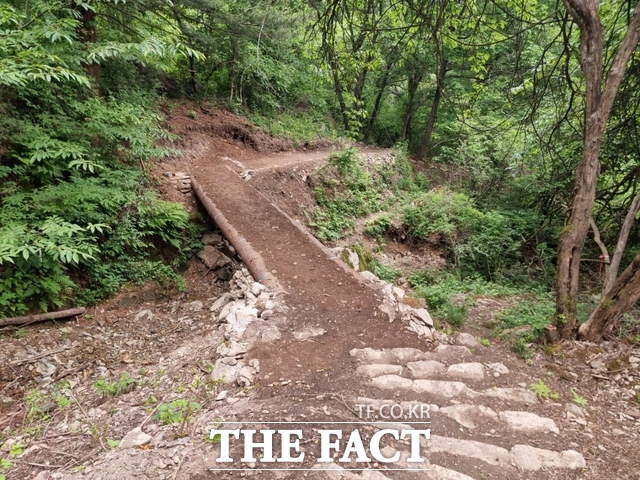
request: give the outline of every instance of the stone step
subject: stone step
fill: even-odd
[[[462,397],[473,399],[480,399],[484,397],[496,398],[506,402],[523,403],[533,405],[538,403],[537,396],[531,391],[520,388],[505,388],[495,387],[479,391],[474,390],[468,387],[465,383],[457,381],[448,381],[417,379],[415,380],[403,377],[396,374],[385,374],[371,379],[369,384],[382,390],[403,390],[412,391],[416,393],[427,394],[437,397],[451,399]]]
[[[559,429],[554,420],[546,417],[542,417],[533,413],[524,411],[506,411],[496,412],[490,408],[482,405],[478,405],[458,404],[440,408],[437,410],[439,414],[443,414],[452,419],[464,427],[472,430],[482,425],[486,427],[492,423],[501,424],[515,432],[551,434],[559,435]]]
[[[446,364],[459,363],[473,358],[473,354],[467,347],[456,345],[438,345],[435,349],[429,352],[425,352],[415,348],[374,349],[369,347],[361,349],[351,349],[350,355],[363,364],[403,364],[425,360],[430,360],[442,362]]]
[[[386,466],[379,470],[370,469],[358,470],[349,470],[335,463],[315,466],[312,478],[316,479],[339,480],[381,480],[390,479],[385,473],[394,475],[393,478],[407,480],[419,479],[438,480],[474,480],[473,478],[455,471],[432,464],[410,464],[406,461],[410,456],[409,452],[400,451],[400,461],[386,464]],[[390,447],[383,447],[380,452],[387,457],[392,457],[397,451]]]
[[[406,367],[412,378],[417,379],[453,379],[479,382],[485,380],[487,368],[482,364],[478,362],[456,363],[449,366],[437,361],[431,360],[423,360],[407,363]],[[374,363],[370,364],[361,365],[357,368],[357,372],[362,375],[371,378],[389,374],[401,375],[404,370],[403,365],[393,364]]]
[[[431,435],[430,439],[422,442],[427,448],[429,452],[460,456],[484,462],[488,464],[504,468],[515,467],[520,470],[531,471],[537,471],[544,468],[573,469],[585,468],[586,463],[583,456],[575,450],[567,450],[560,452],[542,449],[526,445],[516,444],[509,450],[498,446],[483,442]]]

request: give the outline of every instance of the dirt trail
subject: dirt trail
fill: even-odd
[[[295,379],[309,381],[314,377],[318,382],[328,378],[325,373],[319,376],[315,372],[320,370],[333,372],[326,386],[341,384],[336,377],[352,375],[348,354],[350,349],[364,346],[385,347],[419,346],[422,342],[415,336],[389,325],[389,321],[377,308],[381,300],[373,290],[366,287],[364,281],[329,257],[328,252],[307,234],[293,224],[287,216],[238,175],[247,169],[260,168],[273,168],[321,160],[329,155],[329,151],[321,151],[283,155],[271,155],[246,162],[240,167],[231,160],[216,158],[215,152],[211,151],[201,156],[193,165],[192,174],[227,219],[262,257],[268,271],[272,273],[286,292],[283,297],[291,312],[287,318],[286,330],[290,334],[307,326],[320,327],[327,332],[315,340],[314,351],[308,352],[309,341],[297,341],[288,334],[275,344],[265,344],[254,353],[263,361],[263,374],[274,378],[289,377],[292,359],[301,366]]]

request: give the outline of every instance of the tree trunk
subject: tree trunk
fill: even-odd
[[[373,127],[380,109],[381,102],[389,80],[390,74],[393,64],[389,62],[386,64],[386,68],[380,83],[374,104],[372,112],[369,117],[366,130],[364,136],[365,140],[369,140],[372,133]]]
[[[585,141],[582,161],[579,166],[576,175],[576,182],[573,205],[569,221],[562,231],[558,262],[557,299],[555,316],[556,320],[555,324],[562,339],[574,338],[577,325],[577,297],[579,289],[579,275],[581,254],[590,226],[589,221],[592,215],[600,166],[599,161],[599,156],[602,134],[594,130],[593,122],[588,120],[585,130],[585,139],[591,139],[590,143]]]
[[[640,254],[635,257],[633,261],[614,284],[610,290],[602,299],[595,311],[591,314],[589,318],[579,329],[579,338],[585,340],[595,342],[600,341],[608,329],[613,326],[621,319],[623,314],[636,304],[640,299]]]
[[[423,158],[427,152],[430,144],[431,137],[435,123],[439,105],[444,91],[444,83],[447,70],[447,59],[441,59],[436,76],[437,82],[436,89],[431,108],[418,154],[419,158]]]
[[[592,215],[600,169],[599,155],[602,139],[615,97],[625,72],[627,63],[640,38],[640,3],[637,7],[610,69],[603,90],[603,34],[598,10],[600,3],[596,0],[564,0],[565,6],[579,27],[581,32],[580,53],[580,64],[586,80],[585,105],[585,115],[582,159],[577,169],[574,191],[574,199],[569,220],[561,235],[558,259],[558,267],[556,308],[554,323],[563,339],[573,338],[577,331],[577,297],[579,289],[579,275],[581,254],[589,228],[589,221]]]
[[[408,141],[409,145],[411,145],[412,136],[413,120],[415,109],[415,99],[418,88],[422,80],[423,74],[420,72],[409,74],[407,87],[408,91],[408,102],[403,125],[402,139]]]
[[[635,220],[635,217],[640,209],[640,193],[638,193],[634,199],[622,225],[615,250],[605,276],[605,281],[603,287],[603,294],[607,294],[613,286],[617,277],[623,253],[624,253],[630,232]]]
[[[79,35],[83,43],[87,48],[91,43],[95,43],[97,40],[96,21],[95,23],[96,14],[95,10],[79,5],[77,8],[81,17],[81,23],[79,31]],[[99,63],[83,63],[88,76],[93,79],[97,90],[100,91],[101,87],[101,69]]]
[[[347,112],[347,107],[344,98],[343,91],[343,87],[340,79],[338,63],[336,59],[332,57],[330,64],[333,76],[334,89],[336,94],[341,111],[341,115],[343,120],[343,124],[346,131],[349,131],[349,118]]]

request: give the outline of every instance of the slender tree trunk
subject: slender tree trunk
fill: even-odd
[[[447,70],[447,59],[441,59],[436,76],[437,82],[436,89],[422,140],[418,153],[419,158],[423,158],[426,154],[428,150],[440,102],[443,95],[445,78]]]
[[[603,288],[603,294],[607,294],[613,286],[617,277],[623,253],[624,253],[630,232],[635,220],[635,217],[640,209],[640,193],[638,193],[634,199],[622,225],[618,238],[617,245],[606,273]]]
[[[582,159],[577,169],[574,191],[574,198],[570,217],[561,235],[558,259],[557,293],[554,323],[563,339],[574,338],[577,332],[577,297],[579,290],[579,278],[581,254],[589,228],[589,221],[592,215],[600,169],[599,155],[606,124],[629,59],[637,44],[640,36],[640,3],[636,8],[635,12],[609,71],[603,89],[603,33],[598,10],[599,0],[564,0],[564,4],[581,31],[580,54],[580,64],[586,80],[585,105],[585,115]]]
[[[390,62],[386,64],[386,68],[382,78],[379,85],[378,90],[374,104],[372,112],[369,116],[364,138],[366,140],[370,139],[375,122],[380,109],[381,102],[389,80],[391,70],[394,64]]]
[[[579,328],[579,338],[590,341],[596,342],[601,340],[607,330],[613,326],[621,319],[623,314],[636,304],[640,299],[640,254],[635,257],[633,261],[622,274],[603,298],[598,306],[590,316],[588,320]]]
[[[79,5],[77,9],[81,17],[81,22],[79,30],[79,34],[82,41],[86,48],[91,44],[97,42],[96,18],[96,14],[95,10]],[[101,87],[101,71],[100,64],[96,63],[85,63],[84,66],[88,76],[93,79],[97,90],[100,91]]]
[[[423,76],[423,73],[413,73],[409,75],[407,83],[408,97],[407,109],[406,110],[403,125],[402,139],[408,141],[411,145],[413,124],[413,119],[415,112],[415,99],[417,91]]]

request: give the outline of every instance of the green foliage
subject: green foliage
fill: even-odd
[[[402,274],[400,271],[390,266],[385,265],[379,261],[375,260],[371,271],[379,278],[387,282],[392,283],[399,278]]]
[[[387,232],[392,225],[392,221],[388,213],[384,213],[370,220],[365,224],[364,233],[373,237],[378,238],[382,238]]]
[[[198,402],[192,401],[182,398],[173,401],[169,403],[164,403],[159,406],[154,418],[160,421],[163,425],[178,424],[185,424],[189,422],[193,414],[198,412],[201,408],[201,406]]]
[[[499,314],[497,318],[501,326],[501,330],[506,331],[503,335],[508,337],[514,351],[524,358],[532,356],[529,350],[529,344],[540,342],[544,336],[544,327],[551,322],[553,316],[555,311],[555,304],[551,296],[547,295],[535,295],[528,299],[522,299],[509,308]]]
[[[576,390],[572,389],[571,390],[573,396],[573,400],[575,404],[583,408],[587,407],[588,403],[587,399],[579,394]]]
[[[467,319],[468,315],[467,309],[465,305],[456,305],[451,303],[447,303],[441,308],[437,310],[439,318],[448,322],[453,328],[457,329],[461,329]]]
[[[540,378],[538,381],[530,385],[530,389],[542,400],[550,399],[555,400],[559,400],[559,394],[551,391],[544,381]]]
[[[111,439],[107,439],[107,446],[108,444],[109,448],[114,449],[118,447],[120,445],[121,441],[122,440]]]
[[[108,383],[103,377],[96,381],[95,386],[96,389],[101,396],[117,396],[131,391],[138,382],[130,376],[127,372],[123,372],[120,377],[120,379],[113,383]]]

